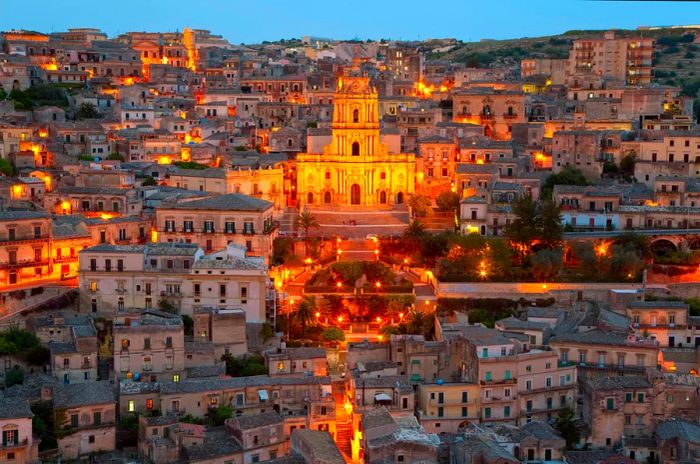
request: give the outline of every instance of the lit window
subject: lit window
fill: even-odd
[[[128,412],[134,412],[135,408],[134,400],[129,400],[128,405]]]
[[[180,380],[180,375],[178,374],[174,374],[173,377],[173,382],[179,382]]]

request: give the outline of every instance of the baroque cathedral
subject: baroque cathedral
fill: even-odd
[[[405,203],[409,195],[413,194],[416,172],[415,155],[411,153],[400,153],[400,135],[383,135],[380,130],[379,103],[377,91],[370,83],[369,77],[361,75],[357,58],[351,70],[339,78],[333,102],[333,116],[330,135],[320,136],[320,141],[329,142],[316,154],[312,149],[319,146],[318,142],[309,141],[310,152],[297,155],[297,189],[300,206],[310,206],[323,209],[344,206],[372,209],[390,208]]]

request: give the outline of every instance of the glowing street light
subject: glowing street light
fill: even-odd
[[[315,315],[316,318],[320,318],[321,314],[320,312],[316,312]]]
[[[336,286],[338,289],[342,288],[342,284],[343,286],[342,282],[338,282],[337,281]]]
[[[404,317],[404,313],[402,312],[399,313],[399,317],[402,321]]]
[[[382,319],[380,316],[377,316],[376,318],[376,322],[381,323]]]
[[[375,284],[375,285],[377,289],[381,288],[382,285],[381,282],[377,281]]]
[[[339,323],[342,323],[344,319],[344,317],[342,316],[338,316],[337,320],[338,320]]]
[[[305,263],[308,265],[312,263],[312,259],[309,257],[308,256],[305,260]]]

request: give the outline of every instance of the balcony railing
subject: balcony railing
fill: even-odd
[[[29,236],[22,236],[20,237],[16,236],[12,238],[7,236],[3,237],[0,237],[0,243],[7,245],[17,244],[31,242],[43,242],[49,239],[49,234],[42,234],[38,236],[33,235]]]
[[[0,263],[0,269],[10,269],[24,267],[32,267],[48,265],[50,260],[46,259],[38,259],[40,260],[32,259],[25,260],[19,260],[8,262]]]
[[[4,444],[0,443],[0,449],[6,449],[6,450],[19,448],[28,446],[28,438],[23,438],[25,439],[18,440],[17,443],[11,442],[13,443],[8,443]]]

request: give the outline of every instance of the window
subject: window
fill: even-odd
[[[101,425],[101,412],[97,411],[93,412],[93,425]]]
[[[606,401],[606,409],[610,411],[614,410],[615,409],[614,398],[607,398]]]
[[[485,380],[486,382],[490,382],[492,379],[491,371],[486,371],[485,374]]]
[[[644,393],[638,393],[637,396],[637,402],[639,403],[643,403],[644,401],[645,396]]]
[[[526,390],[531,390],[532,388],[532,380],[526,380]]]
[[[173,377],[173,382],[179,382],[180,380],[180,375],[178,374],[174,374]]]
[[[492,408],[488,407],[484,409],[484,417],[487,418],[491,418],[491,409]]]
[[[627,403],[631,403],[633,400],[633,393],[631,392],[626,392],[625,395],[625,402]]]
[[[18,443],[18,430],[16,429],[10,429],[12,430],[7,430],[3,431],[2,438],[2,442],[3,446],[13,445],[17,445]]]
[[[73,428],[77,428],[79,424],[78,419],[78,414],[71,414],[70,421],[72,429]]]
[[[463,393],[462,391],[462,403],[467,403],[468,401],[468,392],[464,391]]]
[[[510,406],[504,406],[504,414],[503,412],[504,417],[510,417]]]

